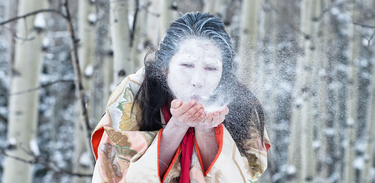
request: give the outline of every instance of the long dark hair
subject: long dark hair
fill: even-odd
[[[213,98],[214,99],[219,97],[229,101],[228,107],[230,112],[223,123],[231,134],[241,152],[243,152],[242,144],[244,139],[252,138],[248,130],[257,130],[263,141],[264,121],[264,116],[262,107],[258,100],[249,89],[238,82],[237,78],[234,74],[234,61],[235,53],[231,43],[230,38],[225,29],[223,22],[218,18],[208,13],[198,13],[187,13],[173,22],[167,30],[164,38],[160,43],[159,48],[155,53],[155,57],[150,61],[145,61],[145,78],[135,98],[135,103],[138,103],[142,111],[141,119],[137,119],[140,131],[147,131],[158,130],[162,128],[160,112],[161,107],[171,101],[172,95],[167,84],[166,77],[171,57],[177,53],[181,42],[190,38],[205,38],[214,42],[221,52],[223,63],[223,71],[221,80]]]

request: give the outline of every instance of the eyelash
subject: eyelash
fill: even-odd
[[[213,67],[206,67],[205,70],[210,71],[216,71],[217,69]]]
[[[194,65],[192,64],[182,64],[180,65],[188,68],[194,68]]]
[[[180,65],[185,67],[188,68],[194,68],[195,67],[194,64],[180,64]],[[208,71],[215,71],[218,69],[214,67],[205,67],[204,69]]]

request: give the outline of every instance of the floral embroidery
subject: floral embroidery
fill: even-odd
[[[125,158],[120,158],[123,159],[127,161],[129,161],[131,158],[132,157],[138,153],[137,151],[133,150],[126,146],[122,146],[116,145],[115,147],[119,155],[121,155],[125,157],[131,157],[127,159]]]
[[[255,155],[251,153],[246,153],[246,157],[248,161],[249,169],[252,177],[259,173],[265,172],[264,171],[264,169],[261,164],[258,163],[258,157]]]
[[[258,172],[256,175],[251,178],[254,180],[249,180],[248,179],[249,183],[257,183],[259,179],[261,176],[260,172],[259,174]]]
[[[136,131],[138,127],[136,121],[136,115],[139,108],[138,104],[134,103],[133,113],[131,113],[132,105],[133,105],[134,97],[133,93],[130,87],[126,87],[124,93],[123,97],[125,100],[119,103],[117,107],[119,109],[123,112],[122,113],[120,124],[120,129],[124,130],[125,131]]]
[[[122,177],[121,169],[118,163],[117,162],[117,152],[116,148],[111,145],[112,144],[107,143],[105,144],[101,144],[99,147],[100,150],[104,153],[107,160],[107,164],[110,164],[110,166],[115,173],[118,177]],[[103,167],[106,173],[107,172],[110,172],[106,169],[108,169],[108,166],[103,165],[105,166]],[[107,174],[108,177],[113,177],[109,175],[108,174],[108,173]]]
[[[113,142],[118,145],[124,147],[122,146],[126,146],[130,148],[131,147],[131,143],[132,142],[128,141],[128,135],[125,133],[123,133],[119,131],[113,130],[115,129],[110,129],[108,130],[105,128],[108,135],[112,142]]]

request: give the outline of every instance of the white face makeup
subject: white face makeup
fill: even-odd
[[[203,102],[209,99],[218,85],[222,75],[222,61],[220,49],[211,41],[207,39],[187,39],[181,43],[179,50],[171,59],[169,63],[169,69],[167,77],[167,83],[175,98],[182,100],[184,103],[194,98],[199,102]]]

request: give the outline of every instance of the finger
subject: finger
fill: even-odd
[[[229,112],[229,111],[228,107],[226,107],[221,110],[219,116],[220,114],[220,120],[222,123],[225,119],[225,117]]]
[[[196,121],[201,122],[203,120],[204,120],[205,117],[204,108],[202,108],[198,111],[200,112],[197,112],[195,116],[197,116],[196,119]]]
[[[210,125],[212,123],[213,119],[213,113],[209,113],[207,119],[206,117],[205,123],[206,125]]]
[[[218,112],[213,113],[215,114],[213,117],[212,121],[212,125],[214,126],[218,126],[216,125],[222,122],[220,119],[220,113]]]
[[[227,115],[229,112],[229,108],[226,106],[225,105],[224,111],[224,115]]]
[[[183,103],[178,109],[174,110],[174,114],[172,115],[180,116],[184,114],[185,113],[196,104],[196,100],[192,100],[186,103]],[[194,111],[193,115],[195,113]]]
[[[204,110],[203,106],[200,105],[202,104],[199,104],[195,106],[190,109],[189,110],[188,112],[183,115],[187,118],[185,119],[190,122],[199,121],[203,120],[204,119],[200,117],[203,115],[204,117]]]
[[[195,114],[203,108],[204,109],[202,105],[202,104],[197,103],[193,105],[186,111],[185,112],[185,113],[181,115],[186,115],[187,117],[195,115]]]
[[[176,109],[180,107],[183,103],[181,100],[175,99],[171,102],[171,108],[172,108]]]
[[[226,117],[225,111],[221,112],[220,111],[219,117],[219,121],[222,122],[225,120],[225,115]]]

